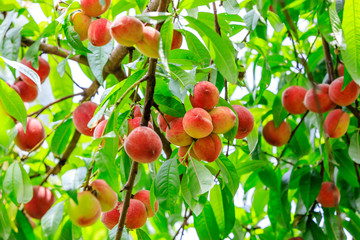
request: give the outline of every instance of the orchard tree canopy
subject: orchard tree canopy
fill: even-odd
[[[149,0],[0,0],[0,239],[73,239],[96,240],[198,239],[202,240],[235,239],[293,239],[326,240],[358,239],[360,235],[360,109],[359,105],[360,77],[360,5],[357,0]]]

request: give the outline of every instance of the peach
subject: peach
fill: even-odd
[[[182,34],[178,31],[177,30],[173,30],[173,37],[171,46],[171,50],[175,49],[179,49],[180,48],[182,44],[183,38]]]
[[[19,81],[14,84],[14,85],[19,91],[19,95],[24,102],[31,102],[35,100],[37,98],[38,94],[38,89],[35,85],[35,87],[29,85],[22,81]]]
[[[18,133],[15,139],[15,143],[21,150],[25,151],[29,151],[31,150],[42,141],[45,137],[45,131],[43,126],[41,122],[37,119],[28,117],[27,120],[26,133],[24,133],[23,126],[19,121],[16,125],[16,126]],[[40,145],[36,148],[40,147]]]
[[[143,28],[143,39],[137,42],[135,45],[140,52],[144,55],[151,58],[159,58],[159,50],[160,32],[154,28],[150,26],[146,26],[144,27]]]
[[[185,156],[187,154],[190,147],[191,146],[180,146],[178,152],[179,159],[180,163],[184,165],[184,166],[188,166],[189,164],[189,156],[186,156],[186,159]],[[200,160],[200,158],[195,154],[193,146],[189,153],[191,158],[196,160]]]
[[[92,225],[97,221],[100,216],[101,212],[101,207],[99,202],[95,196],[89,191],[85,191],[77,194],[78,205],[71,198],[68,207],[68,213],[71,220],[74,224],[80,227],[84,227]]]
[[[43,83],[49,75],[50,71],[50,66],[48,62],[41,57],[39,55],[38,60],[39,64],[38,69],[35,69],[32,65],[31,61],[27,61],[25,57],[22,59],[21,63],[28,67],[37,73],[40,79],[41,83]],[[20,78],[26,83],[31,86],[36,87],[36,84],[31,79],[21,72],[20,73]]]
[[[142,115],[141,110],[139,105],[135,105],[133,109],[133,113],[134,117],[142,117]]]
[[[284,121],[276,128],[273,120],[271,120],[264,126],[263,131],[263,136],[267,142],[271,145],[279,147],[282,146],[288,142],[290,138],[291,133],[291,129],[290,124]]]
[[[213,126],[213,132],[219,134],[225,133],[232,129],[235,125],[237,116],[235,114],[230,108],[222,106],[218,107],[216,107],[212,109],[209,113],[211,117]]]
[[[254,118],[250,111],[244,107],[240,105],[232,105],[233,109],[236,111],[238,119],[238,128],[237,133],[235,137],[237,139],[242,139],[249,135],[253,129],[254,125]]]
[[[95,127],[91,128],[90,129],[87,125],[94,115],[95,111],[97,108],[97,104],[89,101],[81,104],[77,107],[73,113],[73,121],[76,129],[82,134],[89,136],[93,136]],[[103,119],[99,120],[102,121]]]
[[[186,112],[186,113],[183,119],[183,127],[186,133],[190,136],[194,138],[203,138],[210,135],[213,130],[212,118],[208,112],[201,108],[194,108]]]
[[[104,0],[105,4],[101,4],[101,0],[80,0],[80,3],[82,11],[84,11],[85,14],[92,17],[97,17],[102,14],[106,12],[109,7],[111,3],[111,0]]]
[[[329,96],[332,102],[336,103],[337,105],[344,106],[350,105],[358,98],[360,91],[360,87],[354,82],[356,81],[352,81],[344,88],[346,89],[342,90],[344,77],[340,77],[336,79],[330,84],[329,91]]]
[[[171,143],[178,146],[186,146],[191,144],[193,140],[185,131],[183,125],[183,118],[177,118],[170,122],[170,127],[171,128],[167,127],[166,132],[166,137],[170,143]]]
[[[134,199],[130,199],[130,203],[127,212],[125,220],[125,226],[130,229],[136,229],[141,227],[146,224],[147,216],[147,211],[145,206],[140,200]],[[121,213],[123,204],[120,204],[119,209],[121,215]]]
[[[349,113],[344,112],[340,109],[335,109],[330,112],[327,116],[324,122],[324,132],[331,138],[338,138],[344,135],[346,132],[348,128],[350,122],[350,118],[348,114]]]
[[[128,16],[122,16],[118,15],[115,19],[110,27],[110,31],[113,38],[120,44],[124,46],[130,47],[134,45],[143,39],[143,24],[141,21],[134,17]]]
[[[305,88],[298,86],[289,86],[282,94],[282,104],[286,111],[287,111],[292,114],[304,114],[307,110],[303,102],[307,91]]]
[[[317,113],[323,113],[327,112],[332,109],[336,106],[336,104],[332,102],[328,95],[329,89],[329,85],[327,84],[318,84],[315,91],[312,87],[312,89],[308,90],[305,96],[304,103],[305,106],[311,111]],[[317,98],[315,96],[316,94]]]
[[[190,97],[190,101],[193,107],[196,108],[203,108],[208,111],[217,105],[217,104],[219,100],[219,91],[214,84],[211,83],[206,81],[202,81],[202,82],[197,83],[194,88],[193,93]]]
[[[159,207],[159,203],[156,199],[154,206],[155,213],[152,209],[150,202],[150,191],[146,190],[140,190],[134,195],[134,199],[136,199],[140,201],[145,205],[147,213],[147,217],[150,218],[154,216],[157,212]]]
[[[344,76],[344,65],[343,64],[339,64],[338,67],[338,73],[340,77],[343,76]]]
[[[112,210],[107,212],[103,212],[101,216],[101,222],[110,230],[114,228],[118,223],[119,222],[120,214],[119,207],[121,203],[119,202],[117,202],[116,206]]]
[[[148,127],[140,126],[132,131],[125,140],[124,147],[126,152],[130,158],[137,162],[142,163],[150,163],[155,161],[160,155],[162,151],[162,143],[160,138],[155,132],[155,131]]]
[[[328,208],[336,207],[339,204],[340,200],[340,194],[339,190],[334,183],[330,182],[323,182],[319,193],[316,199],[316,201],[320,203],[323,207]]]
[[[117,202],[117,197],[118,197],[116,193],[105,181],[101,179],[98,179],[93,181],[90,185],[92,192],[98,200],[100,204],[102,212],[106,212],[112,210],[115,206]]]
[[[104,133],[108,120],[104,120],[102,121],[96,126],[94,130],[93,137],[96,139],[102,137]],[[123,139],[120,135],[119,137],[119,146],[123,145],[124,140]],[[103,147],[105,143],[105,140],[103,140],[102,145]]]
[[[167,114],[164,114],[164,117],[160,114],[159,114],[157,118],[157,122],[159,127],[161,130],[161,131],[165,132],[167,127],[168,127],[167,122],[170,124],[172,120],[176,119],[176,117],[171,116]],[[164,120],[166,119],[166,121]],[[164,118],[165,117],[165,119]]]
[[[111,41],[112,36],[111,38],[110,29],[111,23],[109,20],[102,18],[103,19],[98,19],[92,22],[89,27],[88,32],[89,41],[90,41],[93,46],[97,46],[98,47],[103,46],[107,44]]]
[[[82,11],[77,11],[71,16],[71,20],[73,24],[74,29],[78,34],[80,38],[81,41],[88,39],[88,30],[90,26],[92,19]]]
[[[128,120],[128,134],[129,134],[136,128],[140,126],[141,122],[141,117],[136,117],[132,119],[128,119],[127,122]],[[153,129],[153,126],[151,122],[149,121],[148,123],[148,127],[152,129]]]
[[[15,85],[10,85],[8,82],[7,85],[13,89],[13,91],[14,89],[19,96],[20,94],[20,89]]]
[[[28,203],[24,204],[24,208],[26,212],[30,217],[38,219],[41,219],[44,214],[48,211],[55,202],[56,200],[54,195],[51,191],[50,189],[40,186],[33,186],[33,196],[31,200]]]
[[[195,153],[199,158],[200,159],[208,162],[212,162],[214,161],[220,156],[222,148],[222,143],[220,137],[216,134],[212,134],[208,136],[207,137],[198,139],[193,146],[193,149]]]

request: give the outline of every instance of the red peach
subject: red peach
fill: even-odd
[[[96,139],[102,137],[104,133],[108,120],[104,120],[102,121],[95,127],[93,137]],[[119,146],[123,145],[124,140],[123,139],[120,135],[119,137]],[[105,140],[103,140],[102,145],[103,147],[105,143]]]
[[[239,125],[238,123],[238,128],[237,133],[235,137],[237,139],[242,139],[249,135],[253,129],[254,125],[254,118],[250,111],[244,107],[240,105],[232,105],[237,114]]]
[[[93,17],[97,17],[102,14],[106,12],[109,7],[111,3],[111,0],[105,0],[105,5],[103,5],[101,4],[101,0],[80,0],[81,9],[85,12],[86,15]]]
[[[92,19],[82,11],[77,11],[79,12],[75,12],[71,17],[71,20],[73,24],[74,29],[78,34],[79,36],[81,41],[88,39],[88,30],[90,26]]]
[[[133,113],[134,117],[142,117],[142,115],[141,110],[139,105],[135,105],[133,109]]]
[[[93,181],[90,185],[90,186],[93,191],[94,192],[92,192],[99,201],[101,207],[101,211],[104,212],[112,210],[115,206],[117,202],[117,195],[115,191],[103,180],[102,179],[98,179]]]
[[[147,212],[147,217],[150,218],[154,216],[157,212],[159,207],[159,203],[156,199],[154,206],[155,213],[152,209],[150,202],[150,191],[146,190],[140,190],[134,195],[134,199],[136,199],[140,201],[145,205]]]
[[[130,229],[136,229],[141,227],[146,224],[147,217],[147,213],[145,205],[140,201],[136,199],[130,199],[130,202],[129,207],[127,211],[125,222],[125,226]],[[120,204],[119,209],[121,215],[121,213],[123,204]]]
[[[7,85],[17,92],[18,95],[20,95],[20,89],[15,85],[10,85],[8,82]]]
[[[146,26],[144,27],[143,28],[143,39],[137,42],[135,45],[140,52],[144,55],[151,58],[159,58],[159,50],[160,32],[154,28],[150,26]]]
[[[176,118],[170,123],[170,127],[171,128],[167,127],[166,132],[166,137],[170,143],[171,143],[178,146],[186,146],[191,144],[193,140],[185,131],[183,125],[183,118]]]
[[[110,27],[110,31],[113,38],[120,44],[124,46],[130,47],[134,45],[143,39],[143,23],[139,20],[134,17],[128,16],[122,16],[118,15],[115,19]]]
[[[141,122],[141,117],[136,117],[132,119],[128,119],[127,122],[128,120],[128,134],[129,134],[136,128],[140,126]],[[149,121],[148,123],[148,127],[152,129],[153,129],[153,126],[151,122]]]
[[[21,63],[33,70],[37,73],[40,79],[41,83],[43,83],[49,75],[50,71],[50,66],[48,62],[41,57],[39,55],[38,60],[39,64],[38,69],[35,69],[32,65],[31,61],[27,61],[25,57],[22,59]],[[36,87],[36,85],[31,79],[21,72],[20,73],[20,78],[26,83],[31,86]]]
[[[115,207],[115,208],[110,211],[106,212],[103,212],[101,216],[101,222],[110,230],[112,229],[118,224],[120,216],[119,207],[121,203],[119,202],[118,201]]]
[[[190,136],[194,138],[203,138],[210,135],[213,130],[212,119],[209,113],[203,109],[201,108],[194,108],[186,112],[186,113],[183,119],[183,127],[186,133]]]
[[[206,81],[202,81],[202,82],[197,83],[194,88],[193,93],[190,97],[190,101],[193,107],[196,108],[203,108],[208,111],[217,105],[217,104],[219,100],[219,92],[215,85],[211,83]]]
[[[214,161],[220,156],[222,148],[222,143],[220,137],[216,134],[212,134],[208,136],[207,137],[198,139],[193,146],[194,151],[197,156],[202,160],[209,162],[213,162]]]
[[[235,114],[230,108],[222,106],[218,107],[216,107],[212,109],[209,113],[212,119],[213,128],[213,132],[219,134],[225,133],[232,129],[235,125],[237,116]]]
[[[343,82],[344,77],[340,77],[336,79],[330,84],[329,91],[329,96],[332,102],[336,103],[338,105],[342,106],[346,106],[351,104],[358,98],[360,91],[360,87],[354,82],[356,81],[351,81],[345,88],[342,92]]]
[[[167,127],[168,127],[167,123],[166,122],[166,121],[169,123],[170,124],[172,120],[176,119],[176,117],[171,116],[167,114],[165,114],[164,113],[164,117],[161,115],[160,113],[157,118],[157,122],[159,127],[161,130],[161,131],[165,132]],[[163,118],[166,117],[165,118],[165,119]],[[165,120],[166,119],[167,120],[165,121]]]
[[[273,120],[272,120],[267,123],[263,129],[263,135],[266,141],[271,145],[279,147],[282,146],[288,142],[290,138],[291,133],[291,129],[290,124],[284,121],[276,128]]]
[[[77,107],[73,113],[73,121],[76,129],[82,134],[89,136],[93,136],[93,134],[95,127],[91,128],[87,126],[90,120],[92,119],[97,108],[97,104],[89,101],[81,104]],[[104,120],[102,118],[100,121]]]
[[[43,126],[41,122],[37,119],[28,117],[27,120],[26,133],[24,133],[23,126],[19,121],[16,125],[16,126],[18,133],[15,139],[15,143],[21,150],[25,151],[29,151],[31,150],[42,141],[45,137],[45,131]],[[36,148],[40,147],[40,145]]]
[[[31,102],[35,100],[37,98],[38,94],[38,90],[36,86],[34,87],[29,85],[22,81],[19,81],[15,83],[14,86],[18,88],[19,92],[19,95],[24,102]]]
[[[316,201],[320,203],[323,207],[328,208],[336,207],[339,204],[340,200],[340,194],[339,190],[334,183],[330,182],[323,182],[319,193],[316,199]]]
[[[40,186],[33,186],[33,197],[30,202],[24,204],[24,208],[26,212],[30,217],[38,219],[41,219],[44,214],[48,211],[55,202],[56,200],[54,194],[47,188]]]
[[[338,67],[338,73],[340,77],[343,76],[344,76],[344,65],[343,64],[339,64]]]
[[[183,38],[182,34],[178,31],[177,30],[173,30],[173,37],[171,46],[171,50],[175,49],[179,49],[180,48],[182,44]]]
[[[88,32],[89,41],[90,41],[93,46],[97,46],[98,47],[103,46],[110,42],[112,37],[111,38],[110,29],[111,23],[109,20],[102,18],[103,19],[98,19],[92,22],[89,27]]]
[[[350,118],[348,114],[349,113],[344,112],[340,109],[335,109],[330,112],[327,116],[324,122],[324,132],[331,138],[338,138],[344,135],[346,132],[348,128],[350,122]]]
[[[71,220],[74,224],[80,227],[84,227],[92,225],[97,221],[100,216],[101,212],[101,207],[99,202],[96,198],[92,193],[88,191],[84,191],[77,194],[78,205],[71,198],[68,207],[68,213]]]
[[[299,86],[289,86],[282,94],[282,104],[286,111],[287,111],[292,114],[304,114],[307,110],[303,102],[304,102],[305,96],[307,92],[308,91],[304,88]]]
[[[316,88],[316,90],[312,89],[308,90],[305,96],[304,103],[305,106],[311,111],[317,113],[323,113],[327,112],[332,109],[337,105],[330,100],[328,93],[329,89],[329,85],[327,84],[319,84]],[[315,96],[316,94],[317,98]]]
[[[188,166],[189,164],[189,156],[186,156],[185,160],[184,158],[186,154],[187,154],[190,147],[191,146],[180,146],[178,152],[179,159],[180,163],[184,165],[184,166]],[[193,146],[189,153],[191,158],[196,160],[200,160],[200,159],[196,154],[194,151],[194,150]]]

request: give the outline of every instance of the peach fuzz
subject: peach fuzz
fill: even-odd
[[[88,30],[92,21],[92,19],[82,11],[78,11],[71,15],[71,21],[73,24],[74,29],[78,34],[80,38],[81,41],[88,39]]]
[[[292,114],[304,114],[307,110],[303,102],[307,91],[305,88],[298,86],[289,86],[282,94],[282,104],[286,111],[287,111]]]
[[[317,203],[318,202],[323,206],[321,207],[330,208],[335,207],[339,204],[340,200],[340,194],[339,190],[334,183],[330,182],[323,182],[319,193],[316,199]]]
[[[115,19],[110,27],[110,31],[113,38],[120,44],[124,46],[130,47],[134,45],[143,39],[143,24],[141,21],[134,17],[128,16],[122,16],[118,15]]]
[[[235,125],[237,116],[235,114],[230,108],[222,106],[218,107],[216,107],[212,109],[209,113],[212,119],[213,128],[213,132],[219,134],[225,133],[232,129]]]
[[[159,114],[157,118],[157,122],[159,127],[161,130],[161,131],[165,132],[167,127],[168,127],[167,122],[170,124],[172,120],[176,119],[176,117],[171,116],[167,114],[164,114],[164,117],[160,114]],[[164,120],[166,119],[166,121]],[[165,119],[164,118],[165,117]]]
[[[113,190],[105,181],[101,179],[98,179],[93,181],[90,185],[92,192],[98,200],[100,204],[102,212],[106,212],[112,210],[115,206],[117,202],[117,195]]]
[[[68,213],[71,220],[74,224],[80,227],[84,227],[92,225],[97,221],[100,216],[101,212],[101,207],[99,202],[95,196],[89,191],[85,191],[77,194],[78,205],[71,198],[68,207]]]
[[[187,146],[191,144],[193,140],[185,131],[183,125],[183,118],[176,118],[170,123],[170,127],[171,128],[167,127],[166,132],[166,137],[170,143],[171,143],[178,146]]]
[[[73,113],[73,122],[77,131],[78,131],[82,134],[89,136],[93,136],[95,127],[91,128],[87,126],[89,122],[93,117],[97,107],[97,104],[89,101],[81,104],[77,107]],[[100,121],[104,119],[102,118]]]
[[[80,3],[82,11],[84,11],[85,14],[92,17],[97,17],[102,14],[106,12],[109,7],[111,3],[111,0],[105,0],[105,5],[103,5],[101,4],[101,0],[80,0]]]
[[[50,189],[40,186],[33,186],[33,196],[31,200],[28,203],[24,204],[24,208],[26,212],[30,217],[38,219],[41,219],[44,214],[48,211],[55,202],[56,200],[54,195],[51,191]]]
[[[290,124],[284,121],[276,128],[273,120],[271,120],[264,126],[263,131],[263,136],[267,142],[271,145],[279,147],[282,146],[288,142],[290,138],[291,133],[291,129]]]
[[[305,96],[304,103],[305,106],[311,111],[317,113],[323,113],[327,112],[332,109],[336,106],[336,104],[332,102],[328,95],[329,89],[329,85],[327,84],[318,84],[315,91],[312,87],[312,89],[308,90]]]
[[[253,129],[254,125],[254,118],[250,111],[246,108],[240,105],[232,105],[233,108],[237,114],[238,120],[238,128],[237,133],[235,137],[237,139],[242,139],[249,135]]]
[[[352,81],[344,88],[346,89],[342,90],[344,77],[340,77],[336,79],[330,84],[329,91],[329,96],[331,100],[332,101],[336,104],[341,106],[345,106],[350,105],[358,98],[360,91],[360,87],[354,82],[356,81]]]
[[[128,208],[125,220],[125,226],[130,229],[136,229],[141,227],[146,224],[147,218],[147,211],[145,206],[140,200],[134,199],[130,199],[129,208]],[[123,204],[120,204],[119,209],[121,215],[121,213]]]
[[[141,126],[134,129],[128,136],[125,140],[124,147],[126,152],[130,158],[137,162],[142,163],[150,163],[155,161],[160,155],[162,151],[162,143],[160,138],[155,132],[155,131],[148,127]]]
[[[180,163],[184,165],[184,166],[188,166],[189,164],[189,156],[187,155],[185,159],[185,155],[187,154],[190,147],[191,146],[180,146],[178,150],[178,154]],[[189,153],[191,158],[196,160],[200,160],[200,158],[195,154],[193,146]]]
[[[190,99],[191,105],[195,108],[202,108],[208,111],[212,109],[212,108],[216,106],[219,100],[219,92],[215,85],[211,83],[206,81],[202,81],[202,82],[197,83],[194,88],[193,93],[194,94],[190,95]]]
[[[19,91],[19,95],[24,102],[31,102],[33,101],[37,98],[38,94],[38,88],[35,86],[31,86],[22,81],[19,81],[14,84],[14,85]]]
[[[340,109],[335,109],[330,112],[327,116],[324,122],[324,132],[331,138],[338,138],[344,135],[346,132],[348,128],[350,122],[350,118],[348,114],[349,113],[344,112]]]
[[[212,134],[208,136],[207,137],[198,139],[193,146],[194,151],[197,156],[202,160],[209,162],[213,162],[214,161],[220,156],[222,148],[222,145],[220,137],[216,134]]]
[[[94,138],[97,139],[103,136],[104,134],[104,133],[108,120],[104,120],[102,121],[95,127],[93,135]],[[122,137],[120,135],[119,137],[119,146],[123,145],[124,141]],[[102,146],[104,146],[105,142],[105,140],[102,141]]]
[[[31,61],[27,61],[25,57],[22,59],[21,63],[28,67],[37,73],[40,79],[41,83],[43,83],[49,75],[50,71],[50,66],[48,62],[41,57],[39,55],[38,60],[39,64],[38,69],[35,69],[32,65]],[[21,72],[20,73],[20,77],[24,82],[33,87],[36,87],[36,85],[31,79]]]
[[[147,212],[147,217],[150,218],[154,216],[157,212],[159,208],[159,203],[156,199],[154,206],[154,212],[152,209],[150,202],[150,191],[146,190],[140,190],[134,195],[134,199],[136,199],[140,201],[145,205]]]
[[[103,212],[101,216],[101,222],[110,230],[112,229],[118,224],[120,216],[119,207],[121,203],[119,202],[118,201],[116,205],[111,211],[105,212]]]
[[[45,137],[45,131],[43,125],[38,119],[29,117],[27,118],[26,133],[24,133],[23,125],[19,122],[16,125],[16,126],[18,133],[14,140],[16,145],[22,150],[25,151],[29,151],[31,150],[42,141]],[[39,146],[37,148],[41,146],[39,144]]]
[[[111,22],[106,19],[102,18],[96,20],[91,23],[88,30],[88,34],[89,40],[93,46],[101,47],[107,44],[111,41],[112,36],[111,38],[110,30]]]
[[[180,48],[182,44],[183,38],[182,34],[178,31],[177,30],[173,30],[173,37],[171,46],[171,50],[175,49],[179,49]]]
[[[127,120],[128,124],[128,134],[130,134],[133,130],[141,125],[141,117],[136,117],[132,119],[129,119]],[[151,122],[149,120],[148,125],[148,127],[152,129],[153,129],[153,126]]]
[[[151,58],[159,58],[159,50],[160,32],[154,28],[150,26],[146,26],[144,27],[143,28],[143,39],[136,43],[135,45],[138,50],[144,55]]]

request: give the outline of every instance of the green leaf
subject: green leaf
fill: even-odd
[[[210,61],[210,55],[208,50],[198,38],[197,36],[196,36],[192,33],[188,31],[185,31],[185,36],[188,47],[190,51],[191,52],[197,55],[202,62],[202,63],[207,65]]]
[[[164,22],[164,23],[161,28],[160,35],[160,42],[159,53],[161,61],[164,67],[167,72],[171,72],[170,71],[168,63],[168,59],[171,48],[171,45],[173,37],[173,25],[171,17]]]
[[[212,2],[214,2],[214,0],[184,0],[180,2],[180,3],[179,9],[190,9],[195,8],[199,6],[207,5]]]
[[[87,55],[89,63],[91,70],[98,81],[102,86],[104,80],[103,77],[103,69],[108,60],[110,55],[113,48],[113,43],[112,39],[109,43],[101,47],[99,47],[93,46],[89,41],[88,45],[88,49],[93,53],[88,53]]]
[[[239,122],[239,121],[238,117],[236,117],[236,121],[234,127],[230,130],[228,132],[224,133],[224,137],[230,142],[233,142],[237,133]],[[233,108],[227,101],[222,98],[220,98],[217,106],[224,106],[229,108],[234,112],[235,116],[237,116],[237,114],[235,110]]]
[[[194,77],[189,73],[185,71],[181,68],[175,65],[171,64],[170,65],[169,64],[171,76],[173,77],[169,82],[169,90],[177,97],[184,102],[186,96],[187,90],[191,89],[195,86],[196,82]]]
[[[146,232],[140,229],[136,229],[136,233],[137,237],[138,240],[151,240],[150,238]]]
[[[246,174],[247,174],[263,167],[269,164],[269,162],[268,161],[253,160],[249,161],[241,162],[241,163],[237,165],[237,171],[239,176]]]
[[[64,27],[64,31],[66,38],[67,41],[70,45],[74,49],[84,53],[91,53],[91,51],[85,47],[80,39],[80,37],[76,31],[74,29],[73,25],[71,24],[70,15],[68,15],[67,19],[66,19]]]
[[[58,229],[59,226],[62,220],[64,207],[64,203],[63,201],[51,207],[41,219],[41,226],[45,234],[45,235],[49,237],[54,235]]]
[[[355,132],[351,138],[350,142],[349,151],[349,155],[350,157],[355,163],[360,164],[360,132],[358,131],[356,132]]]
[[[282,94],[282,91],[280,91],[276,96],[273,103],[272,110],[273,118],[275,125],[275,127],[278,127],[283,121],[287,116],[288,114],[284,107],[283,107],[281,98]]]
[[[219,230],[213,210],[210,204],[211,203],[207,203],[204,208],[202,212],[198,216],[194,216],[194,223],[196,231],[200,240],[219,240],[220,238]]]
[[[214,178],[213,176],[207,168],[200,162],[191,158],[190,157],[189,166],[187,169],[186,174],[188,176],[189,180],[189,187],[193,197],[195,197],[200,194],[206,193],[207,192],[213,187],[214,183]]]
[[[273,27],[276,32],[281,32],[284,27],[284,25],[281,21],[280,17],[276,14],[271,11],[269,11],[268,14],[268,19],[270,23]]]
[[[51,144],[51,151],[55,154],[59,155],[64,152],[70,138],[71,134],[72,133],[74,129],[74,125],[73,124],[72,119],[69,119],[67,120],[57,128],[53,136]]]
[[[99,174],[99,178],[104,179],[115,192],[119,192],[120,190],[120,178],[118,168],[115,163],[115,159],[111,157],[111,154],[104,149],[100,149],[96,154],[95,156],[96,164],[98,167],[100,172]]]
[[[243,18],[244,21],[247,27],[250,31],[255,29],[260,18],[260,14],[257,9],[253,9],[248,12],[247,12]]]
[[[240,182],[239,181],[240,179],[238,175],[235,167],[231,161],[223,154],[222,153],[216,161],[217,165],[220,167],[221,173],[228,188],[232,194],[234,197],[239,187]]]
[[[33,229],[30,223],[28,218],[26,217],[22,211],[17,211],[16,218],[16,226],[18,230],[19,231],[15,234],[14,234],[16,237],[16,239],[27,240],[34,240],[36,239],[34,234]],[[15,233],[14,230],[13,233]]]
[[[0,201],[0,238],[3,239],[8,239],[9,235],[10,237],[11,230],[11,226],[8,214],[6,209],[2,201]]]
[[[85,179],[87,172],[87,171],[86,167],[81,167],[76,169],[72,169],[68,171],[61,176],[61,179],[63,190],[67,191],[67,192],[72,199],[77,203],[77,191],[83,183]]]
[[[308,169],[309,171],[304,174],[300,179],[299,189],[301,197],[307,209],[311,209],[310,208],[314,202],[320,190],[322,180],[320,175],[316,170],[312,169],[312,170]]]
[[[18,203],[25,203],[29,202],[32,198],[33,196],[33,192],[32,185],[30,179],[28,175],[21,165],[16,161],[14,161],[8,168],[6,171],[5,176],[3,183],[3,190],[4,190],[6,194],[10,195],[12,201],[17,204]]]
[[[151,24],[155,24],[166,21],[171,18],[171,14],[166,12],[149,12],[141,14],[134,16],[144,22],[147,22]]]
[[[223,5],[226,11],[226,13],[231,14],[238,14],[240,10],[239,3],[235,0],[225,0],[224,2],[223,0]]]
[[[183,175],[181,183],[181,194],[187,205],[189,206],[193,213],[197,216],[201,213],[207,201],[207,193],[204,194],[199,196],[198,200],[194,199],[191,194],[189,186],[189,182],[187,174]]]

